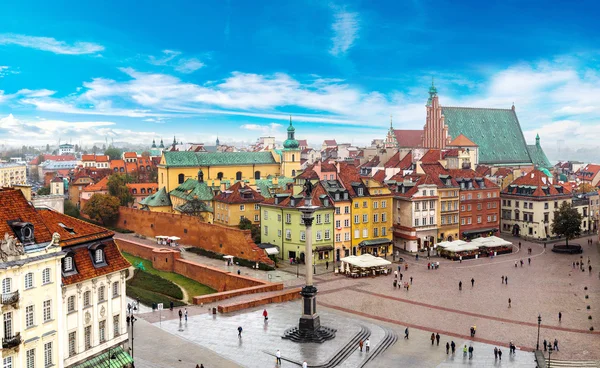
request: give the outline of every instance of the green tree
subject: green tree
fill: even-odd
[[[110,146],[112,147],[110,147],[104,151],[104,154],[109,156],[110,160],[114,160],[121,159],[122,155],[122,151],[120,149]]]
[[[50,186],[44,186],[37,191],[37,195],[49,195],[50,193]]]
[[[148,151],[143,151],[141,155],[142,157],[149,158],[150,156],[150,152]]]
[[[580,235],[581,228],[582,216],[572,205],[564,201],[558,210],[554,211],[554,218],[551,226],[552,232],[560,236],[564,236],[566,240],[566,245],[568,245],[568,241]]]
[[[208,209],[206,204],[195,195],[191,200],[180,206],[181,212],[186,215],[198,217],[204,222],[207,222],[202,212],[207,212]]]
[[[81,217],[80,216],[80,212],[76,205],[72,202],[69,200],[65,200],[64,205],[64,213],[69,216],[77,218]]]
[[[120,203],[119,199],[108,194],[95,194],[83,205],[82,213],[94,220],[101,221],[102,224],[107,225],[113,224],[117,220],[119,212]]]
[[[253,241],[257,244],[261,242],[261,238],[260,227],[257,225],[252,224],[252,222],[248,219],[244,217],[244,218],[240,219],[240,221],[238,227],[243,230],[250,230]]]
[[[108,190],[109,194],[119,199],[121,206],[129,206],[129,204],[134,202],[134,199],[129,189],[125,184],[132,182],[132,180],[128,175],[112,174],[108,179]]]
[[[96,154],[99,149],[95,144],[92,148],[92,153],[95,154]]]

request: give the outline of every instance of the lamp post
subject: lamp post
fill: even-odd
[[[299,246],[297,246],[297,252],[295,260],[297,265],[297,279],[299,276],[299,259],[300,255]]]
[[[137,320],[137,318],[135,318],[132,314],[131,319],[131,328],[132,326],[131,335],[131,356],[133,360],[134,358],[134,324]]]
[[[548,348],[548,355],[549,353],[548,359],[548,363],[547,368],[550,368],[551,366],[551,355],[553,351],[554,350],[552,345],[550,343],[550,346]]]
[[[539,344],[540,334],[541,318],[541,314],[539,314],[538,317],[538,332],[537,337],[536,350],[539,350]]]

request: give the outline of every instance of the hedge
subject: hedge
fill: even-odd
[[[194,247],[189,247],[184,249],[185,250],[198,255],[216,259],[224,260],[223,258],[224,254],[213,252],[202,248]],[[254,268],[257,262],[250,261],[242,258],[234,257],[233,260],[234,263],[244,267]],[[269,265],[259,262],[259,269],[265,271],[272,271],[276,269]]]
[[[138,269],[136,269],[133,278],[128,281],[128,285],[138,288],[150,291],[168,296],[178,300],[183,299],[183,293],[180,287],[172,282],[161,277]]]
[[[167,296],[143,289],[136,287],[127,285],[126,290],[126,295],[132,298],[149,307],[153,305],[153,303],[163,303],[163,308],[169,308],[171,300],[175,307],[185,306],[186,304],[179,300],[174,299]]]

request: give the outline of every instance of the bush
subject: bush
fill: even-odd
[[[224,260],[223,258],[224,254],[213,252],[202,248],[194,247],[189,247],[185,250],[192,253],[211,258]],[[256,265],[256,262],[250,261],[242,258],[234,257],[234,264],[239,264],[241,266],[252,268]],[[263,263],[259,263],[259,270],[270,271],[275,270],[275,268],[269,265]]]
[[[160,277],[138,269],[136,269],[133,278],[127,282],[128,284],[133,287],[142,289],[165,295],[179,300],[183,299],[183,293],[180,287],[170,281]]]
[[[177,307],[187,305],[179,300],[174,299],[167,296],[163,295],[139,288],[127,285],[126,290],[126,295],[134,299],[139,300],[143,304],[147,306],[152,306],[153,303],[163,303],[165,308],[169,308],[171,300],[176,308]]]

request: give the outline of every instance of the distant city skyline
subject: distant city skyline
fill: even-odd
[[[70,6],[34,1],[1,5],[0,18],[0,141],[9,146],[57,144],[58,138],[86,143],[113,139],[138,144],[150,144],[153,138],[171,142],[174,135],[187,142],[213,143],[218,137],[223,144],[248,144],[267,134],[283,141],[288,118],[292,114],[298,137],[317,147],[326,137],[363,146],[385,137],[391,114],[396,129],[421,129],[424,124],[428,88],[434,78],[442,105],[507,108],[514,103],[527,142],[533,143],[537,133],[550,160],[569,159],[599,160],[600,81],[597,40],[600,33],[593,16],[599,9],[594,1],[582,1],[575,7],[563,4],[505,2],[500,5],[471,2],[396,3],[335,2],[324,4],[309,1],[281,3],[227,1],[215,3],[175,2],[143,7],[107,0],[100,9],[87,3]]]

